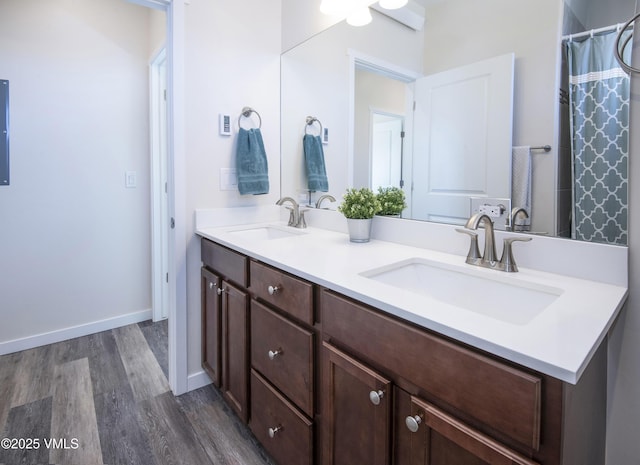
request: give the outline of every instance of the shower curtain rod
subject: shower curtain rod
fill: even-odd
[[[563,41],[575,39],[611,31],[618,30],[624,26],[624,23],[619,23],[613,25],[587,31],[562,36]],[[632,29],[633,24],[629,25]]]

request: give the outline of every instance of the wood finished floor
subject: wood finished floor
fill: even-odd
[[[145,322],[0,357],[0,438],[32,439],[31,449],[0,449],[0,465],[37,464],[72,465],[173,465],[273,465],[250,432],[227,407],[217,390],[210,386],[176,397],[170,392],[167,380],[167,322],[153,323]],[[57,444],[47,447],[47,441],[58,440]]]

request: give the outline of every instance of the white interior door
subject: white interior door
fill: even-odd
[[[371,116],[372,121],[371,142],[371,181],[370,186],[375,192],[379,186],[385,187],[392,186],[400,187],[402,160],[402,143],[403,121],[402,117],[382,114],[373,112]]]
[[[150,109],[151,121],[152,213],[152,312],[153,322],[168,318],[169,308],[169,229],[170,225],[167,184],[168,180],[167,131],[167,104],[166,97],[167,81],[166,52],[163,48],[152,61],[150,67]]]
[[[487,197],[510,198],[513,102],[514,54],[509,54],[428,76],[417,80],[415,84],[415,94],[412,217],[416,219],[463,224],[470,215],[470,197]]]

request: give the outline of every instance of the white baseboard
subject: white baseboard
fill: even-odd
[[[0,342],[0,355],[12,353],[62,341],[92,334],[148,320],[152,318],[152,310],[148,309],[132,313],[85,324],[53,331],[49,332],[3,342]]]
[[[205,386],[211,384],[211,380],[205,372],[201,370],[201,371],[188,375],[187,386],[187,392],[195,390]]]

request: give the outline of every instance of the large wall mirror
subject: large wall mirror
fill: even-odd
[[[341,21],[282,54],[282,194],[315,200],[322,192],[307,194],[302,139],[305,133],[316,129],[305,124],[308,116],[316,117],[326,130],[328,138],[324,150],[330,194],[339,199],[347,187],[401,183],[411,204],[402,217],[429,221],[460,222],[463,215],[442,209],[436,214],[424,214],[414,207],[432,187],[419,176],[419,144],[435,144],[434,139],[424,140],[428,131],[420,125],[413,104],[421,92],[415,82],[426,76],[433,76],[503,57],[512,57],[511,117],[506,124],[507,140],[486,150],[483,129],[471,146],[485,157],[481,165],[463,164],[467,171],[443,165],[442,160],[457,158],[455,151],[441,158],[438,182],[450,176],[458,189],[489,196],[483,189],[490,186],[496,197],[511,197],[511,146],[551,147],[551,151],[533,150],[530,157],[532,208],[531,231],[571,238],[572,230],[565,225],[573,213],[571,187],[571,165],[567,171],[566,152],[570,160],[570,139],[560,133],[563,110],[559,96],[562,34],[608,25],[595,23],[587,16],[596,16],[596,1],[578,0],[565,4],[559,0],[527,0],[520,2],[505,0],[414,0],[424,11],[425,27],[417,31],[373,10],[373,23],[357,29]],[[497,99],[486,93],[486,107],[470,104],[484,88],[471,86],[441,97],[439,115],[448,107],[452,115],[473,115],[492,110]],[[625,21],[634,11],[628,0],[619,0],[622,5],[617,19],[610,16],[602,21],[611,24]],[[457,135],[439,131],[439,143],[450,148],[463,143]],[[480,172],[482,183],[463,181],[464,177]],[[394,133],[405,134],[402,144],[394,143]],[[467,133],[473,132],[473,122],[467,124]],[[566,17],[572,17],[571,26],[567,25]],[[461,205],[467,208],[468,196]]]

